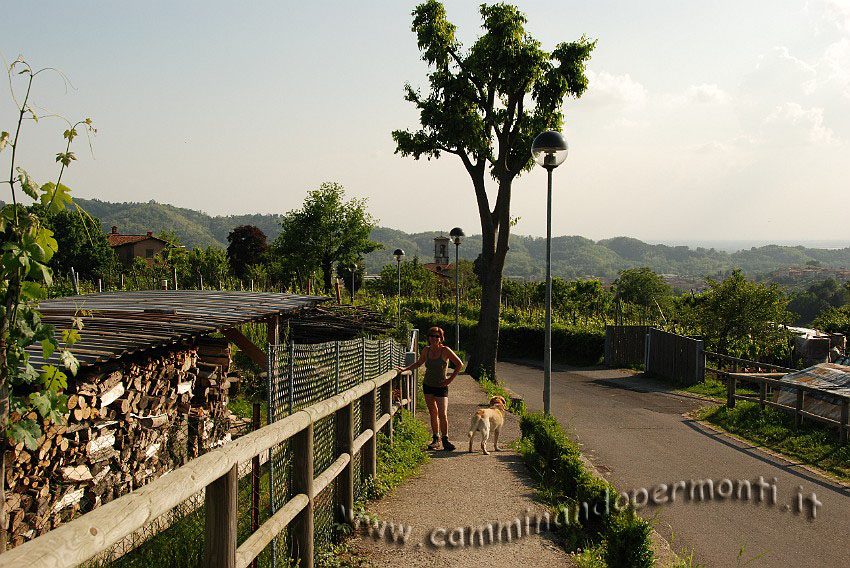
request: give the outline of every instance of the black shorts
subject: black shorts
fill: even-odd
[[[436,397],[448,397],[448,386],[440,387],[431,386],[423,383],[423,390],[424,394],[430,395]]]

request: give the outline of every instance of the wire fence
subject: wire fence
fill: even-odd
[[[282,344],[269,347],[269,380],[268,419],[270,423],[378,376],[404,363],[406,348],[392,339],[377,340],[362,339],[314,344]],[[122,540],[86,565],[91,568],[166,565],[199,565],[203,560],[204,510],[204,492],[200,492],[154,520],[142,529]],[[258,500],[258,523],[261,524],[291,498],[292,454],[288,441],[259,456],[260,466],[256,472],[250,462],[240,463],[237,499],[237,544],[242,544],[252,533],[252,514],[254,499]],[[239,428],[211,417],[201,421],[182,421],[162,427],[163,443],[171,459],[167,469],[173,469],[219,445],[226,443],[252,430],[250,422]],[[328,549],[334,538],[336,481],[315,497],[315,554]],[[336,444],[336,424],[332,416],[314,424],[314,471],[318,474],[331,465],[339,454]],[[257,559],[257,567],[289,566],[291,538],[288,529],[277,537]],[[361,462],[359,452],[354,458],[355,501],[363,496],[364,488],[361,479]],[[354,406],[355,435],[361,431],[362,411],[358,400]],[[376,407],[376,418],[381,411]],[[255,483],[259,491],[252,490]]]
[[[405,348],[392,339],[376,340],[358,339],[309,345],[286,344],[269,346],[269,388],[268,409],[269,423],[282,419],[296,411],[321,401],[403,364]],[[269,480],[271,494],[269,514],[273,514],[292,497],[292,456],[288,442],[271,449]],[[314,520],[315,542],[314,549],[317,554],[330,546],[334,537],[334,506],[337,488],[336,480],[314,499],[315,515]],[[314,472],[319,473],[331,465],[340,451],[336,446],[336,425],[334,417],[330,416],[314,424]],[[272,543],[272,567],[285,566],[291,555],[292,540],[289,531],[285,531]],[[362,497],[364,489],[361,479],[361,461],[359,452],[353,462],[354,492],[356,501]],[[363,412],[357,400],[354,404],[354,434],[361,432]],[[377,418],[381,408],[376,408]]]

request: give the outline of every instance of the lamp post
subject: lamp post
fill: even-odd
[[[400,270],[400,266],[401,262],[405,257],[405,253],[403,249],[397,248],[393,253],[394,258],[397,262],[397,280],[398,284],[397,293],[397,329],[400,325],[400,315],[401,293]]]
[[[551,409],[551,221],[552,199],[552,171],[566,160],[568,152],[567,142],[561,133],[554,131],[547,131],[538,135],[533,141],[531,151],[535,161],[547,170],[548,178],[547,209],[546,269],[545,316],[544,374],[544,389],[543,393],[544,405],[544,413],[548,415]]]
[[[356,276],[357,264],[353,262],[350,267],[351,273],[351,281],[352,279],[351,288],[351,304],[354,305],[355,291],[355,280]]]
[[[450,239],[454,242],[456,249],[455,276],[455,297],[456,303],[455,316],[455,350],[459,351],[459,266],[458,256],[459,252],[459,247],[465,235],[464,231],[459,227],[455,227],[450,232]]]

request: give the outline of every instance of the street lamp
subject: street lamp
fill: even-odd
[[[351,273],[351,281],[352,279],[351,288],[351,304],[354,305],[355,291],[355,280],[356,276],[357,264],[353,262],[350,267]]]
[[[398,284],[397,301],[397,329],[400,325],[400,315],[401,293],[400,270],[400,266],[401,262],[405,257],[405,253],[403,249],[397,248],[393,253],[394,258],[397,262],[397,280]]]
[[[455,327],[455,350],[459,351],[459,284],[458,286],[459,268],[458,259],[459,247],[465,235],[464,231],[459,227],[455,227],[450,232],[450,239],[454,242],[456,249],[455,276],[455,295],[456,305],[455,314],[456,318]]]
[[[545,316],[544,376],[544,414],[550,414],[551,400],[551,221],[552,199],[552,170],[564,162],[568,154],[568,143],[561,133],[554,131],[547,131],[538,135],[533,141],[531,151],[533,157],[536,162],[547,170],[548,178],[547,209],[546,271]]]

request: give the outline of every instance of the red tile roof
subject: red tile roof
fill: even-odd
[[[142,241],[152,237],[144,235],[129,235],[111,234],[107,234],[108,244],[113,247],[128,244]]]
[[[154,240],[167,244],[167,241],[151,235],[123,235],[116,233],[107,233],[106,235],[110,246],[113,247],[149,240]]]

